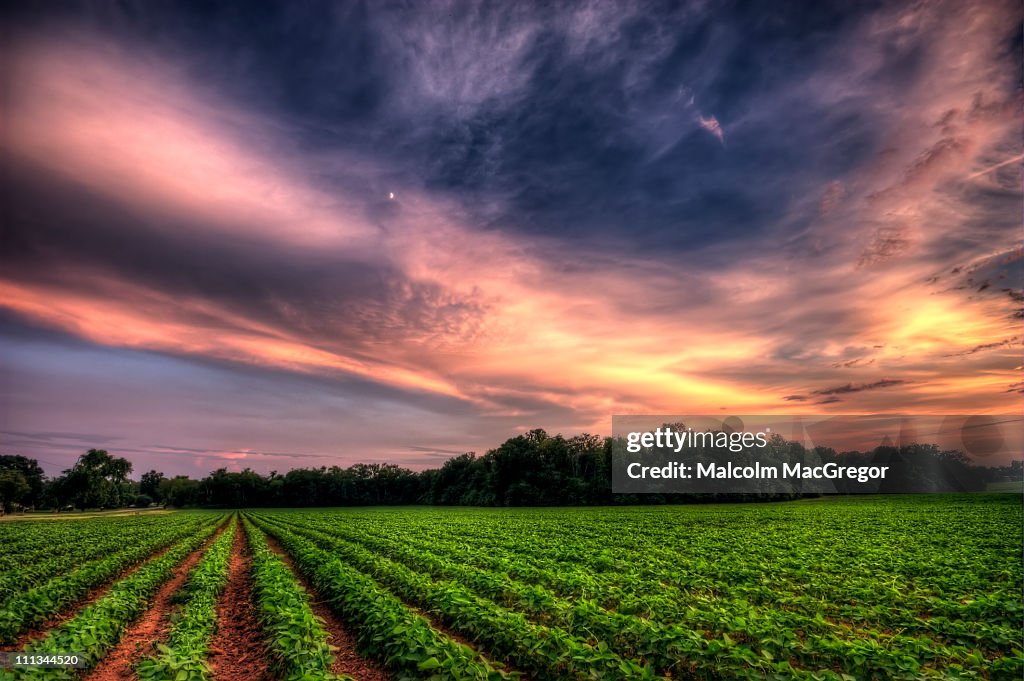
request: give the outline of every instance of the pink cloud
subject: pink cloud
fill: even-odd
[[[700,126],[714,136],[721,142],[724,144],[724,133],[722,128],[717,119],[713,116],[711,116],[706,118],[699,114],[698,118],[698,122]]]

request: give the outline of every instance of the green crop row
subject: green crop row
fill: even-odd
[[[484,645],[486,652],[542,679],[545,673],[501,646],[499,616],[504,610],[506,628],[517,627],[515,617],[590,645],[604,644],[621,658],[676,678],[708,678],[909,679],[950,678],[1021,679],[1024,666],[1020,501],[1001,497],[843,499],[773,505],[565,510],[399,509],[277,511],[260,514],[274,526],[296,534],[391,589],[406,602],[433,612],[447,625]],[[456,596],[446,604],[444,590],[454,587]],[[549,677],[569,678],[557,667]]]
[[[940,504],[889,500],[882,504],[848,503],[832,505],[819,514],[820,507],[801,505],[762,506],[755,515],[742,507],[713,507],[691,515],[701,523],[675,522],[672,513],[646,508],[625,533],[608,534],[595,521],[584,527],[570,526],[559,516],[531,517],[528,524],[510,518],[458,527],[456,533],[436,524],[415,528],[416,546],[436,547],[446,541],[489,546],[488,554],[467,556],[474,561],[502,556],[557,577],[560,587],[599,600],[610,609],[671,621],[675,616],[667,595],[685,605],[690,593],[704,594],[715,599],[734,599],[774,608],[783,593],[787,610],[828,617],[860,628],[868,624],[885,629],[922,632],[952,644],[1005,647],[1019,629],[1024,612],[1016,585],[1022,581],[1022,564],[1006,560],[1006,551],[1014,546],[1005,529],[1018,509],[993,499],[970,504],[954,497]],[[587,515],[615,524],[622,511],[601,509]],[[373,535],[376,525],[359,523],[358,531]],[[945,537],[964,535],[965,540],[951,545]],[[970,561],[971,571],[957,568]]]
[[[733,659],[728,659],[729,645],[721,645],[720,656],[709,655],[709,647],[714,648],[715,641],[706,639],[704,630],[676,626],[668,627],[630,616],[608,611],[589,601],[569,602],[538,586],[520,584],[502,574],[486,572],[459,562],[445,560],[429,553],[405,548],[400,541],[380,536],[362,535],[359,542],[349,541],[337,535],[343,530],[321,531],[301,528],[345,559],[377,571],[400,574],[410,571],[416,575],[404,574],[404,580],[435,578],[452,580],[469,591],[499,603],[513,611],[522,612],[532,621],[563,628],[568,634],[585,639],[597,637],[623,658],[646,660],[659,673],[669,675],[691,675],[703,670],[732,671],[737,676],[749,675],[759,679],[772,665],[772,657],[746,653],[739,649]],[[382,556],[397,562],[383,562]],[[796,673],[787,666],[786,671]]]
[[[327,642],[327,634],[320,621],[310,608],[307,595],[290,570],[268,547],[263,532],[246,520],[245,527],[253,557],[252,568],[253,585],[260,616],[277,669],[283,681],[348,681],[351,677],[330,673],[330,667],[333,662],[332,648]]]
[[[180,524],[179,519],[172,519],[168,516],[152,516],[129,523],[106,518],[102,524],[88,524],[84,521],[65,523],[54,521],[39,522],[35,525],[44,525],[48,532],[38,538],[36,543],[19,551],[4,546],[4,555],[0,557],[0,604],[7,602],[18,593],[43,583],[65,573],[70,569],[148,537],[163,530]]]
[[[757,518],[744,517],[736,507],[705,512],[706,524],[665,524],[672,517],[663,513],[644,513],[644,526],[630,525],[629,548],[617,549],[620,537],[603,535],[600,529],[549,527],[542,521],[514,524],[508,520],[449,531],[433,525],[417,529],[412,546],[457,552],[468,543],[488,546],[488,552],[470,553],[464,559],[487,569],[513,570],[508,574],[549,585],[563,595],[597,599],[605,607],[658,620],[674,621],[680,607],[689,607],[691,594],[773,608],[784,594],[787,610],[814,618],[821,613],[837,623],[925,633],[947,643],[983,647],[989,642],[1003,648],[1019,628],[1024,610],[1014,585],[1021,583],[1021,566],[1005,561],[1006,541],[968,542],[955,548],[939,543],[946,533],[957,534],[961,523],[977,524],[978,517],[930,514],[914,521],[927,530],[907,538],[891,528],[894,519],[906,525],[887,503],[878,507],[850,504],[854,512],[799,522],[809,507],[792,505],[763,509],[760,525],[775,523],[771,533],[758,532]],[[379,534],[377,523],[361,523],[352,531],[361,535]],[[593,513],[616,523],[616,511],[600,510]],[[987,519],[990,532],[998,532],[997,514]],[[970,572],[955,568],[968,560],[973,564]],[[690,547],[681,562],[678,546]],[[835,551],[835,543],[857,548]],[[899,511],[913,516],[916,505]],[[571,528],[573,541],[564,541]],[[885,545],[898,538],[899,546]]]
[[[216,539],[190,574],[184,587],[175,599],[182,604],[165,644],[157,644],[159,655],[143,659],[136,668],[140,681],[208,681],[212,675],[206,661],[209,643],[217,624],[217,602],[227,582],[230,555],[238,524],[233,518],[228,528]]]
[[[71,572],[54,578],[42,585],[20,592],[6,602],[0,612],[0,642],[9,643],[15,641],[20,634],[33,626],[41,624],[85,596],[93,589],[109,581],[154,553],[182,538],[194,534],[201,526],[210,524],[210,516],[198,515],[181,518],[180,522],[140,535],[130,537],[128,541],[123,541],[121,550],[100,559],[88,562]]]
[[[747,674],[759,676],[775,667],[774,660],[790,657],[804,667],[816,668],[828,661],[838,662],[848,671],[864,675],[873,674],[946,677],[946,671],[922,666],[927,663],[958,664],[965,668],[986,667],[991,661],[975,656],[975,650],[961,646],[948,646],[927,638],[850,629],[825,620],[783,610],[767,610],[744,604],[740,611],[737,602],[710,601],[702,608],[679,609],[672,623],[659,623],[604,609],[591,600],[568,601],[542,587],[517,582],[501,571],[486,571],[467,564],[467,552],[463,550],[457,559],[440,556],[427,550],[409,548],[409,543],[389,536],[367,533],[354,533],[344,527],[319,523],[327,534],[391,558],[412,569],[437,578],[451,579],[509,608],[525,612],[535,621],[561,626],[576,636],[597,636],[623,657],[647,659],[661,673],[691,673],[699,669],[729,670],[736,676]],[[728,630],[706,639],[707,632],[724,626]],[[779,634],[788,631],[804,631],[800,639]],[[878,640],[880,645],[864,644],[865,633]],[[716,656],[707,654],[717,641],[720,649]],[[304,524],[313,527],[314,518]]]
[[[46,637],[25,647],[23,652],[62,654],[75,653],[81,656],[87,669],[93,668],[121,637],[126,626],[144,612],[150,599],[186,557],[204,543],[220,524],[220,519],[207,523],[199,530],[174,545],[160,557],[152,559],[130,575],[114,584],[106,595],[84,609],[72,619],[48,633]],[[19,679],[43,679],[58,681],[76,679],[79,670],[69,669],[20,669],[0,671],[0,681],[15,681]]]
[[[175,525],[181,521],[182,517],[173,517],[169,514],[131,516],[128,524],[125,516],[115,516],[79,518],[72,514],[67,516],[57,515],[40,519],[0,523],[0,545],[4,545],[4,553],[0,557],[0,575],[12,568],[20,568],[27,562],[43,558],[55,552],[63,554],[80,546],[87,547],[94,543],[117,535],[117,529],[130,525],[135,527]]]
[[[428,679],[432,681],[499,681],[514,676],[494,668],[470,649],[435,631],[424,618],[412,612],[400,601],[373,580],[312,545],[310,541],[285,528],[274,526],[271,533],[294,559],[298,568],[311,582],[318,593],[327,598],[332,608],[355,627],[362,652],[382,660],[386,665],[397,672],[397,679]],[[272,529],[262,517],[255,517],[255,523],[263,530]]]
[[[319,532],[295,528],[293,530],[355,567],[368,573],[391,588],[401,597],[427,610],[437,612],[445,623],[457,631],[485,644],[493,654],[508,660],[538,679],[654,679],[658,677],[650,666],[615,654],[603,640],[592,643],[579,639],[563,629],[536,624],[522,614],[508,610],[475,595],[460,584],[449,581],[434,581],[430,577],[356,546],[339,541]]]

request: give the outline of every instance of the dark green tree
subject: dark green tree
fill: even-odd
[[[127,505],[134,495],[133,486],[127,481],[133,465],[126,459],[112,456],[105,450],[91,449],[80,457],[72,468],[64,471],[62,476],[55,483],[53,491],[61,505],[70,504],[80,509],[91,508],[114,508]]]
[[[200,483],[185,476],[177,476],[170,479],[165,478],[160,481],[158,491],[160,497],[166,505],[179,508],[199,504]]]
[[[38,506],[43,504],[46,479],[43,471],[36,460],[20,455],[0,455],[0,471],[13,471],[20,472],[31,490],[19,503],[29,506]]]
[[[23,473],[17,470],[4,469],[0,471],[0,506],[5,514],[11,512],[16,505],[23,505],[32,492],[31,488]]]
[[[164,474],[155,470],[150,470],[142,475],[139,485],[139,490],[140,494],[145,495],[158,502],[162,500],[160,493],[160,485],[166,478]]]

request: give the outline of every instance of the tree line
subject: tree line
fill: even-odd
[[[782,500],[804,495],[796,494],[758,495],[730,494],[612,494],[613,439],[584,434],[567,438],[536,429],[510,439],[480,457],[471,452],[446,460],[441,467],[417,472],[392,464],[357,464],[347,467],[301,468],[264,475],[248,469],[234,473],[223,467],[198,480],[185,476],[168,477],[155,469],[143,473],[137,481],[130,478],[134,465],[128,460],[94,448],[81,455],[74,466],[49,479],[35,460],[20,455],[0,455],[0,504],[5,512],[24,508],[52,510],[166,506],[247,507],[394,505],[546,506],[685,503]],[[957,491],[982,490],[989,482],[1022,480],[1024,462],[1016,461],[1005,467],[983,467],[972,464],[960,451],[939,451],[938,446],[913,444],[902,447],[880,447],[870,452],[838,452],[823,446],[810,451],[820,460],[856,463],[900,458],[929,476],[937,472],[958,481]],[[776,441],[799,457],[807,453],[800,442]]]

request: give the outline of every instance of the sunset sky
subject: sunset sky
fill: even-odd
[[[1,10],[3,220],[0,247],[0,452],[36,457],[50,474],[67,467],[88,447],[132,458],[136,469],[200,475],[219,467],[271,470],[382,460],[422,469],[466,450],[483,452],[525,429],[610,434],[612,414],[1018,413],[1022,383],[1022,20],[1020,2],[689,2],[444,3],[224,3],[220,9],[185,10],[173,2],[53,4]]]

